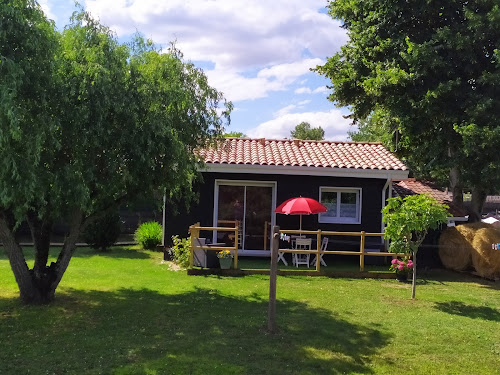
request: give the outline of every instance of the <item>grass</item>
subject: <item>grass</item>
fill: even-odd
[[[320,272],[359,272],[359,256],[330,256],[329,258],[326,258],[327,266],[320,265]],[[240,257],[238,260],[240,269],[265,270],[269,270],[270,266],[270,258],[248,257]],[[388,272],[390,264],[383,264],[385,260],[381,259],[374,260],[367,257],[365,257],[365,262],[369,262],[365,266],[365,271],[372,272]],[[315,264],[311,265],[309,269],[307,266],[301,265],[297,267],[293,265],[289,254],[285,255],[288,265],[284,265],[281,261],[278,264],[278,269],[290,271],[296,270],[301,271],[315,271]],[[381,264],[369,264],[377,261]]]
[[[393,280],[365,279],[336,279],[321,277],[287,276],[278,278],[277,323],[281,331],[273,336],[266,333],[268,277],[259,275],[241,277],[189,276],[183,271],[171,271],[159,253],[114,247],[110,253],[97,254],[91,249],[78,249],[58,290],[56,301],[50,306],[23,306],[18,302],[16,285],[5,256],[0,249],[0,374],[315,374],[500,374],[500,311],[499,284],[444,271],[421,273],[415,302],[410,299],[410,284],[401,284]]]

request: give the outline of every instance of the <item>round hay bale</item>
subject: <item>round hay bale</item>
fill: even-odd
[[[468,223],[456,226],[457,229],[464,238],[472,245],[473,240],[476,233],[479,229],[490,228],[491,226],[492,225],[480,222],[475,222],[477,223]]]
[[[500,243],[500,231],[492,226],[488,228],[479,229],[474,237],[473,243],[472,262],[474,267],[479,275],[485,278],[494,279],[500,278],[500,250],[492,249],[492,244]]]
[[[443,231],[439,239],[439,256],[444,267],[452,270],[461,271],[465,270],[471,266],[472,262],[471,256],[472,252],[472,248],[471,241],[468,240],[469,236],[466,236],[457,229],[460,227],[449,227]]]

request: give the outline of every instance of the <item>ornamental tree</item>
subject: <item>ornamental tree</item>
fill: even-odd
[[[151,196],[156,192],[166,192],[168,197],[191,196],[191,183],[196,178],[200,160],[192,150],[215,140],[229,121],[231,104],[226,102],[220,92],[209,86],[204,72],[184,60],[181,53],[174,45],[164,52],[138,35],[129,45],[121,44],[110,30],[81,10],[73,15],[71,22],[60,34],[45,17],[38,5],[32,0],[14,0],[0,5],[0,138],[0,235],[18,285],[22,301],[29,303],[46,303],[51,301],[75,250],[76,241],[85,227],[101,216],[140,196]],[[14,237],[16,225],[23,220],[27,220],[33,237],[35,260],[33,269],[28,268],[22,249]],[[68,223],[69,232],[55,263],[47,264],[52,223],[62,219]]]
[[[385,238],[390,239],[390,244],[389,251],[395,253],[404,253],[408,259],[411,255],[413,259],[412,298],[415,299],[416,279],[416,270],[417,262],[416,255],[421,244],[425,238],[429,229],[437,229],[438,226],[446,222],[449,215],[447,210],[448,206],[439,203],[433,198],[425,194],[419,194],[417,195],[410,195],[404,198],[396,197],[387,200],[387,205],[382,209],[383,217],[383,221],[386,225],[385,232]]]
[[[348,42],[322,66],[316,70],[332,80],[332,93],[328,98],[341,106],[349,106],[353,121],[365,120],[374,112],[382,111],[391,124],[397,124],[397,153],[407,161],[411,168],[425,176],[442,176],[446,170],[455,203],[462,203],[462,186],[470,186],[472,193],[472,205],[471,220],[478,220],[487,193],[495,192],[500,186],[500,154],[497,149],[500,142],[500,108],[497,104],[500,90],[500,7],[497,0],[398,1],[360,0],[333,0],[328,4],[331,16],[341,21],[349,36]]]

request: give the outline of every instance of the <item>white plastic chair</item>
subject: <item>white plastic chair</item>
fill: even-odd
[[[326,251],[329,240],[328,237],[323,237],[320,250],[321,252]],[[323,256],[325,254],[320,254],[320,261],[321,265],[326,266],[327,266],[326,262],[324,261]],[[314,265],[316,262],[317,256],[315,255],[311,262],[311,265]]]
[[[284,264],[286,266],[288,266],[288,263],[284,257],[284,252],[280,252],[279,250],[278,254],[278,258],[277,262],[279,263],[280,259]]]
[[[310,254],[308,253],[293,253],[294,264],[295,264],[297,268],[300,264],[308,265],[307,266],[309,269],[310,259]],[[311,244],[312,240],[309,238],[297,238],[295,241],[295,249],[298,250],[311,250]]]

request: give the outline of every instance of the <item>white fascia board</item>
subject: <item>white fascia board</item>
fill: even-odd
[[[384,179],[390,179],[395,180],[408,178],[409,171],[397,170],[341,168],[315,167],[289,166],[263,165],[235,164],[217,164],[207,163],[203,169],[200,169],[201,172],[232,173],[262,174],[285,175],[314,176],[343,177],[365,178]]]

